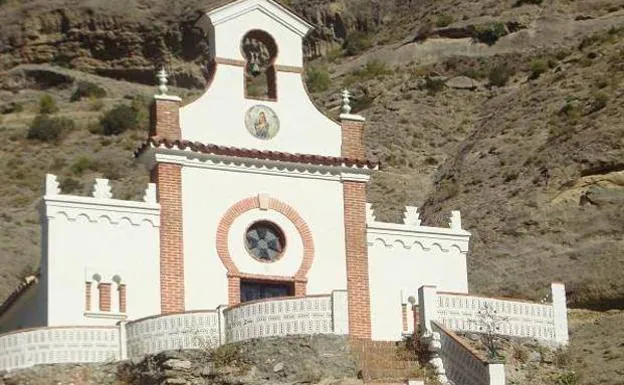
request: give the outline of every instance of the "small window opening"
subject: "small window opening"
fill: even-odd
[[[277,100],[276,75],[274,62],[277,55],[277,46],[273,38],[266,32],[259,30],[252,30],[243,37],[242,44],[242,51],[246,61],[245,70],[245,79],[246,97],[257,99],[264,99]]]

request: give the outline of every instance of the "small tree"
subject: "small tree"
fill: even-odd
[[[130,129],[134,129],[138,124],[135,111],[131,107],[121,104],[106,112],[100,119],[100,125],[102,129],[102,133],[105,135],[118,135]]]
[[[359,31],[355,31],[348,34],[345,40],[343,47],[345,49],[345,53],[349,56],[353,56],[357,55],[361,53],[372,46],[373,44],[369,35],[363,32]]]
[[[86,81],[80,81],[78,84],[76,89],[70,98],[70,101],[73,102],[77,101],[85,97],[98,99],[106,96],[106,91],[100,86],[94,83]]]
[[[313,93],[318,92],[326,91],[330,87],[331,83],[330,76],[326,68],[322,67],[310,67],[306,72],[306,84],[309,91]]]
[[[50,142],[59,141],[65,132],[75,129],[75,124],[73,120],[63,117],[51,117],[45,114],[40,114],[32,121],[26,139],[37,140],[44,142]]]
[[[40,98],[39,103],[39,113],[42,114],[52,114],[59,111],[55,100],[52,96],[48,94],[45,94]]]
[[[502,358],[501,354],[499,352],[499,335],[502,324],[508,320],[504,317],[502,317],[496,313],[498,312],[487,302],[483,304],[478,313],[479,320],[478,321],[479,332],[481,333],[481,340],[487,351],[489,359],[498,360]]]

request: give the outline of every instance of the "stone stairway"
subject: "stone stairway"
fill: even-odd
[[[412,379],[420,379],[424,376],[415,350],[411,343],[404,341],[400,342],[370,341],[358,339],[350,339],[350,346],[352,355],[354,356],[359,367],[359,377],[367,384],[382,384],[386,385],[395,384],[406,384],[406,381]]]

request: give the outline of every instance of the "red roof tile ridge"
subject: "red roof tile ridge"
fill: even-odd
[[[168,149],[177,148],[181,150],[189,149],[194,152],[226,156],[299,163],[305,163],[318,165],[337,166],[345,165],[349,167],[368,168],[373,169],[379,166],[379,162],[371,161],[367,159],[360,159],[344,157],[337,157],[311,154],[291,153],[269,150],[262,150],[242,148],[218,145],[214,144],[207,144],[185,140],[172,140],[168,138],[154,136],[147,139],[134,153],[135,157],[139,157],[143,153],[149,148],[154,148],[163,146]]]

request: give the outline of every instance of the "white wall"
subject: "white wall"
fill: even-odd
[[[277,101],[262,101],[245,98],[244,79],[244,67],[219,64],[210,87],[200,98],[180,110],[180,119],[183,139],[200,142],[244,148],[333,156],[341,156],[341,130],[340,125],[332,121],[319,112],[310,99],[305,90],[301,74],[281,71],[277,71]],[[302,48],[300,36],[272,17],[258,10],[255,10],[214,26],[216,57],[226,59],[243,60],[240,44],[243,37],[250,29],[262,29],[273,36],[278,46],[277,65],[302,67]],[[280,121],[280,130],[272,140],[260,140],[250,134],[245,126],[245,114],[248,109],[257,104],[265,105],[274,110]]]
[[[46,258],[48,287],[48,326],[75,325],[113,325],[120,319],[107,314],[85,315],[85,283],[96,272],[101,274],[104,282],[111,282],[114,275],[119,275],[126,285],[127,299],[127,319],[134,319],[160,313],[159,239],[160,209],[156,203],[132,202],[109,199],[60,195],[48,192],[44,199],[45,216],[47,221],[48,251]],[[116,286],[113,282],[111,289],[112,305],[117,308],[117,295]],[[93,304],[97,303],[97,282],[93,282],[92,289]],[[90,310],[97,313],[97,304]]]
[[[402,324],[401,303],[407,303],[408,296],[413,296],[418,300],[418,287],[425,285],[437,285],[439,290],[468,293],[466,258],[468,249],[469,233],[461,230],[369,222],[367,232],[370,282],[372,334],[373,340],[397,340],[401,338]],[[409,304],[407,312],[411,312]]]
[[[224,171],[204,168],[203,163],[189,163],[182,170],[184,247],[185,269],[185,288],[186,310],[209,309],[228,303],[226,270],[216,252],[216,235],[219,222],[230,207],[244,199],[266,194],[293,207],[308,225],[311,231],[315,248],[313,265],[308,274],[307,295],[328,294],[335,290],[346,289],[346,263],[345,256],[342,185],[338,179],[315,179],[290,173],[278,174],[249,173],[245,166],[233,167]],[[232,225],[229,236],[230,255],[241,273],[284,276],[292,276],[298,269],[303,258],[303,244],[300,234],[285,216],[275,211],[255,209],[242,214]],[[261,263],[249,256],[243,245],[245,229],[254,222],[262,219],[268,219],[279,225],[285,233],[287,246],[284,255],[276,263]]]

